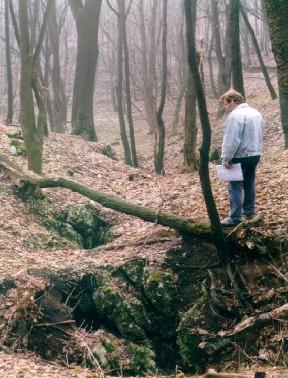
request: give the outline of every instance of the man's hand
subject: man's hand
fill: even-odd
[[[232,165],[232,163],[226,162],[227,163],[223,163],[223,165],[226,169],[230,169]]]

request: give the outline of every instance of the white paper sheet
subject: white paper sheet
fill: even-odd
[[[224,181],[243,181],[243,174],[241,168],[241,164],[239,163],[235,164],[234,164],[228,169],[221,165],[216,165],[217,172],[219,180]]]

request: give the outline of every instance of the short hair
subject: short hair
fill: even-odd
[[[245,100],[244,96],[240,93],[233,89],[231,89],[229,90],[221,96],[220,101],[222,104],[226,103],[230,104],[231,102],[235,102],[236,104],[240,104],[245,102]]]

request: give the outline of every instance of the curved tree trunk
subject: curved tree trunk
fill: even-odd
[[[197,62],[197,55],[195,43],[195,35],[192,24],[193,20],[193,11],[190,0],[185,0],[186,32],[187,39],[188,59],[189,66],[191,71],[197,96],[198,105],[202,128],[202,143],[200,151],[200,164],[199,169],[200,181],[203,194],[214,237],[215,243],[221,263],[227,266],[229,255],[229,250],[227,241],[223,234],[218,213],[212,191],[209,174],[209,153],[211,141],[211,129],[207,110],[206,101],[202,85]]]
[[[78,46],[74,86],[73,94],[72,113],[72,133],[76,135],[84,135],[91,141],[96,141],[97,139],[94,123],[93,114],[93,107],[95,76],[96,68],[98,57],[98,37],[99,19],[102,0],[86,0],[84,5],[81,0],[69,0],[70,5],[76,23],[77,31],[77,46]]]
[[[266,7],[271,39],[273,53],[276,61],[277,67],[278,80],[281,118],[285,141],[285,148],[288,149],[288,64],[287,66],[288,58],[288,46],[287,41],[288,29],[288,25],[287,21],[288,17],[288,1],[272,0],[265,0]]]

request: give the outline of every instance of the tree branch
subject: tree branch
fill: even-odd
[[[13,2],[12,0],[9,0],[9,7],[12,20],[12,21],[14,28],[14,32],[18,47],[20,51],[20,39],[19,30],[16,18],[14,9]]]
[[[117,17],[119,17],[119,13],[114,9],[116,8],[113,8],[109,0],[106,0],[107,4],[111,10],[115,13]]]
[[[52,3],[56,0],[48,0],[46,8],[43,16],[43,20],[42,25],[40,30],[38,42],[37,41],[36,47],[33,58],[33,62],[35,63],[38,59],[40,54],[41,49],[44,39],[48,23],[48,20],[50,12],[52,8]]]
[[[69,3],[73,16],[76,21],[78,17],[81,10],[83,9],[83,5],[82,0],[69,0]]]

